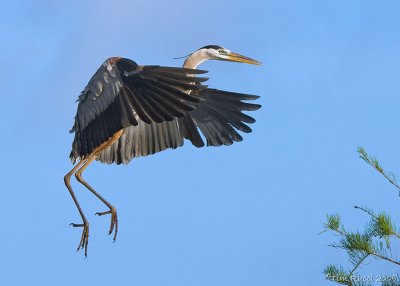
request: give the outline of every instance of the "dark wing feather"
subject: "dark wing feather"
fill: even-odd
[[[101,153],[97,159],[102,162],[110,164],[114,162],[118,164],[127,163],[134,157],[147,156],[164,150],[168,148],[174,149],[183,146],[184,139],[188,139],[197,147],[203,147],[204,143],[200,134],[201,131],[207,142],[207,146],[213,146],[228,145],[243,139],[236,131],[237,130],[247,133],[251,132],[251,128],[245,123],[255,123],[255,119],[241,112],[244,110],[249,111],[258,110],[261,106],[257,104],[242,102],[248,100],[256,100],[258,96],[223,91],[212,89],[206,89],[192,94],[202,100],[198,103],[194,103],[196,109],[186,113],[184,116],[176,117],[171,121],[167,121],[159,123],[146,123],[140,120],[137,126],[132,125],[124,129],[124,133],[118,141]],[[152,97],[157,103],[163,100],[162,95],[160,98]],[[119,150],[116,146],[120,146]]]
[[[206,88],[202,83],[208,78],[194,77],[195,74],[205,73],[205,71],[179,68],[173,68],[154,66],[139,66],[134,62],[128,59],[118,58],[110,58],[104,62],[91,79],[79,97],[79,103],[74,125],[71,132],[75,132],[75,136],[70,157],[74,161],[79,157],[84,157],[107,140],[118,131],[131,125],[137,125],[143,121],[147,123],[160,123],[172,120],[176,117],[185,115],[188,111],[193,110],[202,99],[183,91],[200,91]]]
[[[213,89],[206,89],[197,94],[203,100],[198,104],[198,108],[189,112],[185,117],[177,119],[181,128],[181,133],[185,138],[190,140],[196,147],[201,147],[205,143],[199,141],[200,136],[198,132],[197,128],[193,128],[193,125],[197,126],[203,134],[207,141],[207,146],[212,146],[229,145],[236,141],[242,141],[243,138],[237,133],[235,129],[248,133],[252,131],[250,127],[244,123],[254,123],[255,119],[241,112],[244,111],[253,111],[259,109],[262,105],[243,102],[243,100],[256,100],[259,96],[230,92]]]
[[[103,151],[97,159],[104,163],[110,164],[114,162],[118,164],[122,163],[127,164],[132,158],[137,157],[145,156],[157,153],[169,148],[175,149],[175,148],[183,146],[184,139],[180,134],[179,128],[177,122],[177,118],[173,119],[175,120],[148,124],[142,121],[139,122],[137,126],[132,125],[125,128],[122,136],[114,144]]]

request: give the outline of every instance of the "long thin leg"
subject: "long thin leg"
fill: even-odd
[[[116,208],[107,201],[98,193],[83,179],[82,174],[83,172],[96,157],[98,155],[94,155],[94,156],[88,159],[87,161],[75,174],[76,179],[82,184],[99,199],[109,208],[109,211],[95,213],[100,216],[108,214],[111,214],[111,221],[109,233],[110,235],[115,230],[113,239],[115,242],[118,231],[118,219],[117,215]],[[102,151],[102,149],[101,149],[96,152],[98,153]]]
[[[73,168],[73,169],[64,176],[64,181],[66,186],[69,191],[72,198],[79,212],[82,219],[83,224],[77,224],[71,223],[72,226],[77,227],[83,227],[83,229],[81,239],[77,249],[77,251],[82,248],[83,249],[84,247],[85,251],[85,257],[87,257],[88,238],[89,236],[89,224],[84,214],[74,193],[70,184],[70,178],[75,171],[84,163],[88,160],[85,159],[81,159]]]
[[[111,218],[110,235],[115,227],[114,242],[117,234],[118,227],[118,223],[116,209],[103,198],[88,185],[82,178],[82,173],[91,162],[105,149],[112,145],[116,141],[120,138],[123,133],[123,128],[117,132],[107,141],[102,144],[98,147],[93,150],[91,154],[80,160],[74,168],[70,172],[65,175],[64,180],[65,184],[69,191],[82,218],[83,224],[76,224],[72,223],[71,225],[75,227],[83,227],[81,239],[79,244],[77,250],[85,248],[85,257],[87,257],[87,252],[89,233],[89,224],[79,204],[71,187],[70,182],[70,177],[74,172],[78,181],[91,191],[97,197],[110,208],[110,211],[97,214],[102,215],[111,213],[112,217]],[[83,164],[82,168],[80,166]]]

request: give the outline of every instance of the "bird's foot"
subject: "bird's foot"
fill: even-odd
[[[111,214],[111,222],[110,226],[109,235],[113,233],[114,231],[114,235],[113,240],[115,242],[117,236],[118,230],[118,218],[116,210],[114,207],[111,207],[109,211],[101,212],[97,212],[96,215],[102,216],[107,214]]]
[[[84,254],[86,258],[87,256],[88,241],[89,235],[89,224],[85,219],[84,222],[81,224],[77,224],[73,223],[69,224],[74,227],[83,227],[81,239],[77,249],[78,252],[80,249],[84,249]]]

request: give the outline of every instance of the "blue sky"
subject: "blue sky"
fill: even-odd
[[[379,157],[384,166],[400,175],[399,114],[400,94],[400,22],[398,1],[181,1],[77,1],[61,4],[54,1],[3,1],[0,10],[0,31],[2,35],[0,113],[1,126],[2,232],[0,247],[0,272],[3,285],[69,285],[73,283],[95,285],[249,285],[331,285],[322,275],[323,267],[331,263],[346,263],[346,254],[326,246],[336,240],[330,235],[319,235],[327,213],[339,212],[348,227],[361,227],[368,217],[352,208],[356,204],[388,212],[399,218],[398,195],[394,189],[357,157],[356,148],[361,145]],[[258,120],[243,142],[228,147],[196,149],[188,143],[182,148],[135,160],[127,166],[111,166],[94,163],[86,172],[86,179],[118,209],[120,230],[116,244],[108,234],[109,217],[95,217],[94,212],[106,210],[99,202],[78,184],[73,185],[91,225],[88,259],[75,252],[81,230],[70,228],[69,223],[81,220],[63,183],[63,177],[72,167],[68,158],[73,137],[69,132],[77,106],[75,100],[99,65],[109,56],[124,56],[142,64],[181,66],[182,60],[172,60],[207,44],[217,44],[264,62],[262,67],[220,62],[208,62],[200,67],[209,71],[209,86],[216,88],[260,95],[262,109],[251,114]],[[391,265],[373,260],[360,271],[366,275],[397,272]]]

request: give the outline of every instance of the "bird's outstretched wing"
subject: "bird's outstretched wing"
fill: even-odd
[[[246,123],[254,123],[255,119],[243,113],[242,111],[253,111],[259,109],[262,105],[244,102],[242,100],[254,100],[259,98],[259,96],[230,92],[214,89],[206,89],[199,92],[198,96],[202,101],[196,104],[197,108],[189,113],[185,116],[178,119],[181,132],[184,138],[188,139],[197,147],[203,147],[204,143],[199,134],[198,128],[204,136],[207,142],[207,146],[213,146],[230,145],[234,142],[238,142],[244,139],[235,131],[238,130],[249,134],[252,130]]]
[[[207,146],[213,146],[230,145],[234,142],[243,141],[237,130],[247,133],[249,133],[253,130],[245,123],[254,123],[255,119],[243,113],[242,111],[251,111],[259,109],[262,105],[245,102],[243,101],[254,100],[260,96],[229,92],[213,89],[205,89],[192,94],[199,98],[200,102],[194,104],[196,108],[183,116],[177,117],[173,120],[160,123],[152,123],[148,124],[142,121],[136,126],[128,126],[118,141],[102,152],[98,158],[102,162],[110,164],[114,162],[118,164],[127,163],[134,157],[145,156],[153,154],[169,148],[173,149],[183,146],[184,139],[188,139],[197,147],[202,147],[205,145],[200,134],[201,132],[207,141]]]
[[[140,66],[128,59],[120,58],[110,58],[104,62],[91,79],[79,97],[79,103],[74,125],[71,132],[75,132],[75,136],[70,157],[74,161],[79,157],[83,157],[89,154],[97,147],[108,140],[112,135],[122,129],[132,125],[136,126],[141,122],[148,124],[166,122],[185,115],[189,111],[196,109],[196,106],[202,99],[183,90],[200,91],[207,87],[202,84],[207,78],[196,77],[192,75],[205,73],[205,71],[180,68],[153,66]]]

